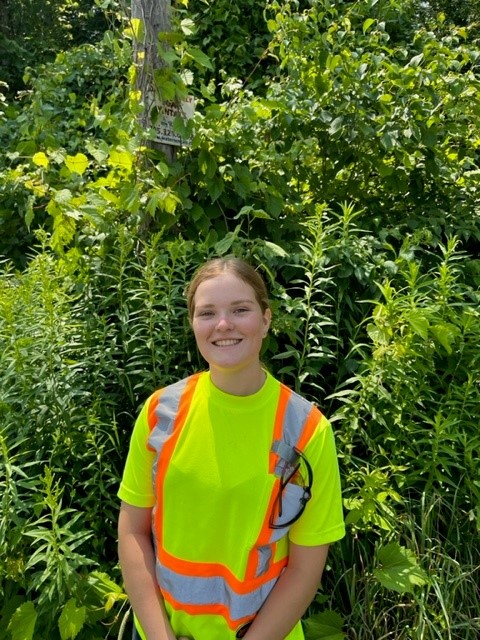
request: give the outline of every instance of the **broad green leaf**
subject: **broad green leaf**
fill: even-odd
[[[38,152],[33,155],[32,160],[35,165],[40,166],[46,168],[49,166],[49,160],[45,153],[41,152]]]
[[[180,27],[183,33],[188,36],[194,34],[195,30],[195,25],[194,21],[188,18],[181,20],[180,25]]]
[[[65,605],[59,619],[58,625],[60,632],[61,640],[73,640],[78,634],[84,625],[86,617],[86,606],[77,607],[75,599],[71,598]]]
[[[95,592],[95,596],[103,602],[105,611],[110,611],[112,607],[116,602],[126,600],[127,596],[121,587],[114,582],[107,574],[97,571],[93,571],[88,577],[87,581],[90,588]]]
[[[233,243],[236,239],[241,228],[241,225],[238,225],[233,232],[229,232],[219,241],[215,245],[215,250],[218,255],[224,255],[231,247]]]
[[[415,333],[425,340],[427,339],[428,335],[429,321],[421,311],[413,310],[408,312],[407,318],[410,325]]]
[[[383,94],[379,97],[379,101],[382,103],[389,104],[393,101],[393,95],[389,93],[385,93],[387,94]]]
[[[390,342],[391,336],[391,329],[384,327],[380,327],[372,322],[367,325],[367,332],[371,340],[376,344],[386,345]]]
[[[212,202],[215,202],[220,196],[224,190],[224,185],[223,181],[220,177],[216,176],[212,179],[207,181],[207,189],[211,198]]]
[[[382,136],[380,140],[383,147],[388,151],[389,151],[393,148],[394,144],[392,136],[387,132],[382,135]]]
[[[284,258],[288,257],[289,254],[280,246],[274,243],[269,241],[265,241],[265,246],[269,248],[272,252],[275,255]]]
[[[376,21],[376,20],[372,18],[369,18],[364,21],[362,29],[363,29],[363,32],[365,35],[370,28]]]
[[[251,213],[255,219],[256,218],[269,220],[273,219],[271,217],[265,210],[261,209],[252,209]]]
[[[421,567],[417,564],[417,560],[413,552],[397,543],[391,543],[379,549],[377,555],[377,559],[382,567],[374,570],[374,575],[384,587],[394,590],[400,593],[412,593],[415,587],[427,584],[427,576]]]
[[[208,56],[199,49],[194,47],[188,49],[188,53],[199,65],[213,71],[213,66]]]
[[[456,326],[449,323],[439,323],[430,327],[431,332],[435,338],[444,348],[449,355],[452,353],[452,347],[455,341],[459,334],[459,330]]]
[[[342,616],[335,612],[327,610],[307,618],[304,622],[306,640],[342,640],[346,638],[346,636],[342,629],[344,622]]]
[[[133,160],[132,154],[126,151],[116,150],[115,149],[110,152],[108,164],[113,167],[123,168],[128,171],[132,170]]]
[[[215,159],[208,150],[202,149],[199,154],[198,159],[198,163],[200,171],[209,178],[213,177],[215,173],[217,168],[217,164]]]
[[[12,617],[9,623],[8,628],[12,636],[12,640],[32,640],[34,636],[34,631],[37,615],[33,602],[28,601],[18,607]]]
[[[393,174],[394,171],[394,167],[385,163],[381,160],[376,166],[378,172],[381,177],[386,177]]]
[[[72,198],[72,192],[68,189],[61,189],[59,190],[54,192],[53,196],[53,200],[58,204],[67,204],[71,202]]]
[[[177,206],[180,202],[179,198],[173,193],[167,193],[164,198],[161,198],[160,201],[161,208],[166,212],[170,214],[174,214]]]
[[[273,33],[278,29],[278,25],[276,21],[272,19],[269,19],[267,22],[267,28],[269,31],[269,32]]]
[[[83,153],[78,153],[74,156],[67,155],[65,162],[66,166],[72,173],[76,173],[82,175],[88,167],[89,163],[88,159]]]
[[[423,60],[424,59],[424,55],[425,54],[421,53],[411,58],[411,60],[407,63],[406,67],[418,67]]]
[[[332,121],[329,128],[329,132],[330,134],[334,134],[338,132],[342,127],[343,123],[343,117],[339,116]]]
[[[144,34],[144,25],[142,20],[138,18],[130,18],[129,25],[130,23],[130,28],[125,30],[126,35],[132,35],[138,41],[143,40]]]

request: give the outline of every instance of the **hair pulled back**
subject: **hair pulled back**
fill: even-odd
[[[232,256],[210,259],[196,270],[187,289],[187,301],[188,315],[191,322],[194,314],[195,304],[194,298],[199,285],[205,281],[226,273],[234,275],[252,287],[255,297],[261,308],[263,313],[269,308],[268,293],[264,280],[261,276],[251,265],[240,259]]]

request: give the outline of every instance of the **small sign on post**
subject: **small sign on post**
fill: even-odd
[[[192,140],[184,138],[178,133],[174,131],[174,122],[177,117],[181,117],[185,122],[193,117],[195,109],[194,97],[190,95],[187,99],[177,103],[171,101],[164,103],[161,115],[158,122],[155,126],[156,136],[155,140],[161,143],[179,146],[188,146]]]

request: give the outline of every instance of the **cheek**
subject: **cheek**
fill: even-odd
[[[197,323],[193,323],[192,327],[195,339],[198,342],[204,341],[207,337],[210,331],[210,327],[206,324]]]

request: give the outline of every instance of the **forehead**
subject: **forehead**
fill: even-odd
[[[195,305],[215,304],[228,303],[236,301],[249,301],[256,302],[256,297],[252,286],[247,283],[236,275],[229,273],[224,273],[217,276],[205,280],[199,284],[196,290],[194,298]]]

